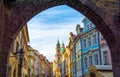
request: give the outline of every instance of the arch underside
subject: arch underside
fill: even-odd
[[[91,1],[86,0],[82,1],[83,2],[76,0],[29,0],[23,1],[25,0],[19,1],[21,0],[16,0],[16,2],[12,2],[9,6],[9,9],[8,6],[5,6],[4,11],[1,8],[0,10],[1,11],[3,11],[2,13],[4,17],[2,17],[0,18],[4,20],[4,26],[3,24],[2,26],[0,22],[0,31],[1,35],[0,40],[1,38],[0,43],[1,48],[0,51],[0,65],[4,67],[1,67],[0,70],[0,74],[3,75],[5,74],[6,75],[4,72],[8,70],[4,69],[8,66],[3,64],[8,64],[9,51],[12,45],[12,44],[16,37],[18,33],[27,22],[28,21],[34,16],[39,13],[49,8],[60,5],[67,5],[72,8],[73,8],[84,15],[92,21],[96,26],[98,30],[102,33],[106,40],[111,50],[111,53],[115,54],[113,55],[119,56],[120,55],[120,34],[117,33],[120,33],[120,29],[119,25],[120,25],[119,19],[120,21],[119,15],[120,17],[120,11],[116,11],[116,12],[112,10],[108,10],[111,8],[106,9],[107,6],[103,6],[102,1],[90,0]],[[115,56],[112,56],[113,60],[113,62],[117,61],[119,66],[119,63],[120,59],[116,59]],[[98,5],[99,2],[101,2],[101,5]],[[114,52],[112,52],[116,50],[117,54]],[[119,8],[119,5],[115,7]],[[116,0],[117,2],[115,3],[118,3],[118,1]],[[107,4],[109,5],[108,1]],[[115,49],[119,48],[118,50]],[[4,61],[1,60],[4,59]],[[114,62],[113,65],[115,64]],[[115,68],[117,67],[112,67]],[[105,2],[104,4],[106,4]],[[6,77],[5,75],[4,77]],[[119,69],[120,71],[120,68]],[[119,75],[120,77],[120,74]]]

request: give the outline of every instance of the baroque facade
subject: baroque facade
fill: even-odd
[[[70,31],[70,35],[69,42],[70,40],[69,45],[71,52],[71,75],[72,77],[76,77],[76,59],[75,46],[74,41],[76,37],[76,35],[71,32]]]
[[[55,77],[61,77],[61,58],[62,56],[60,51],[61,49],[60,45],[59,40],[57,40],[56,49],[55,60],[54,64],[55,62]]]
[[[36,50],[29,45],[28,48],[29,46],[28,55],[28,77],[51,77],[52,75],[52,67],[53,69],[52,65],[53,67],[52,62],[49,62],[47,58],[45,58],[47,57],[42,54],[40,54],[38,50]]]
[[[27,77],[28,76],[27,73],[27,65],[28,59],[27,61],[28,55],[27,57],[28,50],[27,43],[29,42],[29,38],[27,25],[25,25],[19,33],[16,38],[12,46],[9,58],[10,59],[9,62],[8,74],[10,74],[7,76],[12,77],[19,77],[19,74],[21,74],[21,77]],[[24,53],[24,56],[22,62],[22,67],[20,67],[20,58],[19,60],[20,56],[20,52],[19,54],[20,49],[23,49]],[[21,71],[18,70],[22,69],[21,70]]]
[[[99,38],[99,34],[96,28],[95,29],[95,25],[87,18],[84,18],[82,22],[83,22],[84,26],[84,29],[80,32],[82,32],[81,38],[80,36],[81,42],[82,56],[82,68],[83,76],[85,76],[86,75],[88,71],[90,66],[93,65],[101,65],[101,60],[100,49]]]
[[[84,29],[79,26],[81,25],[77,25],[76,28],[76,30],[77,34],[75,39],[74,40],[74,49],[76,56],[76,77],[82,77],[82,67],[81,60],[82,62],[81,53],[81,46],[80,37],[82,33],[81,31]]]

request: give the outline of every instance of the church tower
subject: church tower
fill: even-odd
[[[61,51],[63,54],[65,50],[65,46],[63,42],[62,41]]]
[[[61,51],[60,42],[59,44],[59,39],[57,40],[56,49],[55,59],[56,65],[56,77],[61,77],[61,56],[62,58],[61,54],[60,49]]]

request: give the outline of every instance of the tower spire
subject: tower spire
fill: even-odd
[[[59,47],[60,46],[59,39],[58,37],[56,47]]]
[[[62,47],[64,47],[64,42],[62,40]]]

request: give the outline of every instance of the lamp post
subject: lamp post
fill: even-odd
[[[30,77],[30,70],[31,70],[29,66],[28,71],[28,77]]]
[[[24,56],[24,52],[22,48],[17,52],[19,55],[19,62],[20,62],[18,66],[19,70],[18,71],[18,77],[21,77],[22,73],[21,69],[22,71],[22,63]]]

